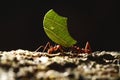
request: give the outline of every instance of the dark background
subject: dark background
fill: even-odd
[[[117,11],[119,11],[118,7],[117,6],[117,2],[114,0],[83,0],[77,1],[73,0],[69,1],[61,0],[48,0],[44,1],[38,0],[22,0],[24,1],[19,0],[15,1],[10,0],[8,1],[4,0],[1,2],[0,0],[0,49],[1,51],[8,50],[25,49],[34,51],[40,45],[44,45],[49,41],[53,43],[47,36],[44,31],[42,21],[43,23],[43,18],[45,14],[48,10],[53,9],[59,14],[62,16],[68,17],[68,28],[70,33],[72,37],[78,41],[79,42],[75,45],[79,45],[80,47],[84,47],[87,40],[88,41],[89,41],[93,50],[94,51],[98,51],[96,50],[103,51],[101,50],[114,51],[118,51],[120,50],[120,46],[119,29],[118,29],[120,25],[117,20],[118,16]]]

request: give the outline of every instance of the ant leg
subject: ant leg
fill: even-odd
[[[34,51],[36,52],[44,46],[42,46],[41,45]]]
[[[85,52],[90,53],[92,52],[89,42],[87,40],[85,48]]]
[[[86,44],[85,49],[87,49],[91,50],[90,44],[87,40]]]
[[[35,51],[36,52],[43,47],[44,47],[43,52],[46,50],[49,45],[50,48],[50,42],[48,42],[45,47],[40,45]]]
[[[50,42],[47,42],[47,43],[44,48],[43,51],[44,52],[47,48],[48,46],[50,49],[51,45],[50,47]]]

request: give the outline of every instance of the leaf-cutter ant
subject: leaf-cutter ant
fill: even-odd
[[[71,50],[72,53],[91,53],[92,52],[91,47],[89,42],[87,40],[85,47],[86,48],[81,48],[77,46],[72,46],[70,50]]]
[[[34,51],[36,52],[41,48],[43,47],[44,48],[43,51],[44,52],[47,50],[48,53],[51,54],[59,51],[59,52],[63,53],[64,51],[62,46],[60,45],[56,45],[54,46],[50,45],[50,42],[48,42],[45,47],[41,46]],[[89,42],[86,42],[85,48],[81,48],[77,46],[71,46],[68,51],[72,52],[73,53],[91,53],[92,52]]]

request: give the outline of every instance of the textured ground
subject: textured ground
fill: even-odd
[[[6,52],[7,51],[1,51],[0,54],[0,80],[120,80],[120,52],[112,52],[100,51],[102,52],[97,51],[90,54],[79,54],[67,52],[63,55],[61,55],[61,53],[54,54],[50,54],[39,52],[35,52],[24,50],[18,49],[20,50],[14,50]]]

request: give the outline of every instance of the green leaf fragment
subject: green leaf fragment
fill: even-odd
[[[69,47],[75,44],[76,44],[77,41],[73,39],[70,35],[68,31],[67,24],[67,18],[65,17],[63,17],[59,15],[52,9],[50,10],[45,14],[43,22],[44,30],[48,37],[54,42],[65,47]]]

